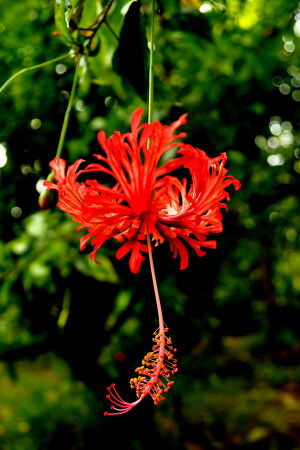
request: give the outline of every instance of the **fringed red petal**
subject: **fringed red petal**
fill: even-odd
[[[91,243],[94,247],[90,257],[95,260],[96,252],[106,240],[113,238],[125,243],[117,252],[118,260],[130,252],[129,264],[132,272],[137,273],[144,258],[142,252],[149,251],[141,242],[148,232],[152,241],[157,245],[167,240],[175,258],[179,254],[181,270],[188,266],[188,253],[185,246],[189,245],[200,256],[205,254],[201,247],[215,248],[215,241],[205,241],[210,233],[220,233],[222,229],[222,219],[221,208],[226,208],[224,200],[229,201],[229,194],[226,190],[232,183],[236,189],[240,189],[240,182],[230,175],[224,167],[227,157],[225,152],[214,158],[210,158],[201,150],[180,142],[185,133],[175,134],[176,130],[185,123],[187,115],[183,115],[169,127],[156,121],[152,124],[140,124],[143,109],[139,108],[132,115],[131,132],[123,135],[117,131],[107,139],[103,130],[98,133],[98,140],[103,152],[95,155],[99,162],[87,165],[83,170],[78,170],[83,160],[78,160],[66,170],[65,160],[56,157],[50,164],[57,184],[47,181],[43,182],[48,189],[57,189],[59,198],[58,207],[73,216],[73,220],[79,223],[81,228],[87,228],[87,236],[81,240],[81,248],[84,249],[88,240],[92,237]],[[177,157],[160,165],[162,155],[174,146],[179,148]],[[186,180],[181,180],[171,173],[182,167],[189,171],[191,181],[189,187]],[[112,182],[111,187],[100,183],[102,173],[111,176]],[[82,174],[93,176],[81,183],[78,177]]]

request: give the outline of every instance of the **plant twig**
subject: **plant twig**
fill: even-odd
[[[58,57],[40,64],[26,68],[23,69],[19,71],[10,77],[0,88],[0,94],[4,91],[11,82],[19,76],[27,72],[40,69],[41,68],[71,56],[71,55],[72,54],[68,53]]]

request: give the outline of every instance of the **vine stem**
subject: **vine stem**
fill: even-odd
[[[79,75],[80,62],[84,56],[81,56],[75,66],[75,71],[72,86],[70,95],[66,111],[64,117],[63,123],[59,139],[59,141],[56,153],[56,157],[60,157],[63,147],[67,130],[70,116],[70,113],[72,109],[75,94]],[[53,181],[54,174],[53,169],[48,176],[47,179],[49,181]]]
[[[119,42],[119,38],[118,36],[110,25],[106,20],[104,23],[109,30],[117,41],[118,42]]]
[[[81,61],[84,56],[81,56],[78,61],[75,67],[75,71],[72,86],[70,95],[67,107],[64,118],[60,136],[56,154],[57,157],[60,157],[62,150],[68,125],[69,121],[70,114],[72,107],[76,90],[79,74],[79,70]]]
[[[149,124],[153,122],[153,102],[154,80],[154,29],[155,7],[155,0],[152,0],[151,26],[150,31],[150,49],[149,70],[149,83],[148,104],[148,122]]]
[[[165,340],[164,325],[163,315],[162,311],[160,298],[157,283],[155,272],[153,259],[152,254],[152,249],[150,241],[150,237],[148,233],[147,234],[147,240],[149,259],[150,266],[153,284],[156,302],[158,314],[159,322],[159,328],[161,335],[161,340]]]
[[[106,23],[106,19],[109,12],[114,3],[115,0],[109,0],[108,4],[106,6],[103,11],[102,10],[96,20],[90,27],[93,32],[93,33],[90,40],[90,45],[93,38],[100,27],[103,23]]]
[[[150,48],[149,71],[149,82],[148,105],[148,122],[150,125],[153,121],[153,102],[154,80],[154,62],[153,64],[154,56],[154,29],[155,7],[155,0],[152,0],[151,24],[150,33]],[[164,348],[164,342],[165,338],[164,329],[164,324],[162,311],[159,293],[157,283],[154,266],[152,254],[152,249],[150,241],[150,237],[147,232],[147,240],[149,259],[150,266],[155,296],[158,314],[159,322],[159,328],[161,336],[163,343],[162,347]],[[148,149],[150,146],[150,140],[148,140]]]
[[[11,82],[19,76],[25,73],[30,71],[37,70],[53,63],[57,62],[70,56],[70,52],[66,54],[62,55],[53,59],[37,65],[22,69],[10,77],[0,88],[0,94],[4,91]]]

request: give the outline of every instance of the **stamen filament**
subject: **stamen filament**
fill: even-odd
[[[104,415],[115,415],[127,413],[144,399],[149,394],[156,405],[165,398],[162,394],[168,392],[174,381],[170,381],[170,376],[178,371],[177,366],[177,361],[174,357],[174,353],[177,351],[172,345],[172,340],[165,335],[169,330],[164,323],[161,305],[152,256],[152,249],[150,241],[149,233],[147,233],[147,239],[149,259],[159,321],[159,327],[154,333],[152,351],[147,353],[142,362],[142,366],[136,368],[135,372],[139,375],[131,379],[130,384],[131,388],[135,388],[138,400],[131,403],[124,401],[117,391],[113,383],[109,388],[107,397],[112,404],[111,408],[114,412],[105,412]]]

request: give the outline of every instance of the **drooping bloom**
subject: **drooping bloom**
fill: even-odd
[[[182,132],[176,134],[177,128],[186,122],[186,115],[182,116],[170,126],[162,125],[159,121],[152,124],[140,124],[142,111],[139,107],[132,115],[131,132],[123,135],[117,131],[107,139],[103,131],[99,131],[98,138],[102,151],[95,155],[97,162],[86,165],[84,160],[78,160],[66,170],[66,161],[56,157],[50,164],[58,184],[48,181],[44,183],[47,189],[57,189],[59,198],[58,207],[72,216],[74,221],[80,224],[78,229],[87,228],[87,234],[81,240],[81,249],[85,248],[89,239],[94,247],[89,256],[96,261],[96,252],[108,240],[113,238],[122,243],[115,256],[119,259],[130,253],[129,265],[132,272],[137,273],[144,258],[143,253],[148,253],[156,299],[159,322],[159,327],[153,336],[154,344],[152,350],[144,358],[141,366],[136,369],[137,376],[131,379],[131,387],[135,389],[138,399],[133,402],[127,402],[120,396],[114,384],[108,388],[112,411],[105,415],[123,414],[131,410],[147,396],[151,396],[155,404],[164,399],[163,395],[175,383],[169,378],[178,371],[171,340],[166,334],[168,330],[164,323],[154,270],[152,255],[152,245],[156,246],[166,241],[175,257],[180,256],[180,269],[185,269],[188,265],[188,246],[192,247],[198,256],[203,256],[206,248],[216,248],[216,240],[207,240],[209,233],[220,233],[222,229],[222,219],[221,208],[227,208],[223,200],[229,200],[229,195],[226,189],[231,183],[239,190],[240,184],[224,167],[226,160],[226,153],[211,159],[202,151],[180,141],[186,134]],[[162,163],[164,154],[177,146],[177,156]],[[107,185],[97,180],[111,178],[111,184]],[[186,173],[186,178],[179,179],[177,173]]]
[[[81,249],[85,248],[89,239],[94,247],[90,255],[94,260],[98,250],[107,240],[114,238],[122,243],[116,254],[118,260],[131,252],[129,265],[132,272],[137,273],[144,258],[143,254],[149,251],[145,240],[148,234],[155,246],[166,241],[175,257],[179,254],[181,260],[180,269],[185,269],[188,265],[188,255],[187,244],[194,249],[198,256],[203,256],[206,248],[216,248],[216,240],[207,240],[208,233],[220,233],[222,229],[222,219],[221,208],[227,208],[223,200],[229,200],[229,194],[225,190],[231,183],[239,190],[240,182],[229,174],[224,167],[227,158],[225,152],[214,158],[209,158],[205,152],[179,141],[186,135],[182,132],[175,134],[177,128],[186,122],[186,113],[170,126],[163,125],[155,120],[153,124],[140,124],[142,109],[138,108],[132,115],[131,132],[124,134],[116,132],[107,139],[103,130],[97,136],[103,152],[94,155],[98,161],[84,167],[84,160],[78,160],[66,170],[66,161],[56,157],[50,164],[54,174],[57,184],[48,181],[44,182],[47,189],[57,189],[59,198],[58,207],[73,216],[73,220],[80,224],[78,229],[87,228],[87,234],[81,240]],[[96,173],[110,175],[112,182],[110,187],[101,183],[95,179]],[[161,164],[163,155],[173,147],[178,147],[177,156]],[[179,169],[188,173],[187,178],[179,179],[174,172]],[[79,181],[84,173],[86,181]]]

